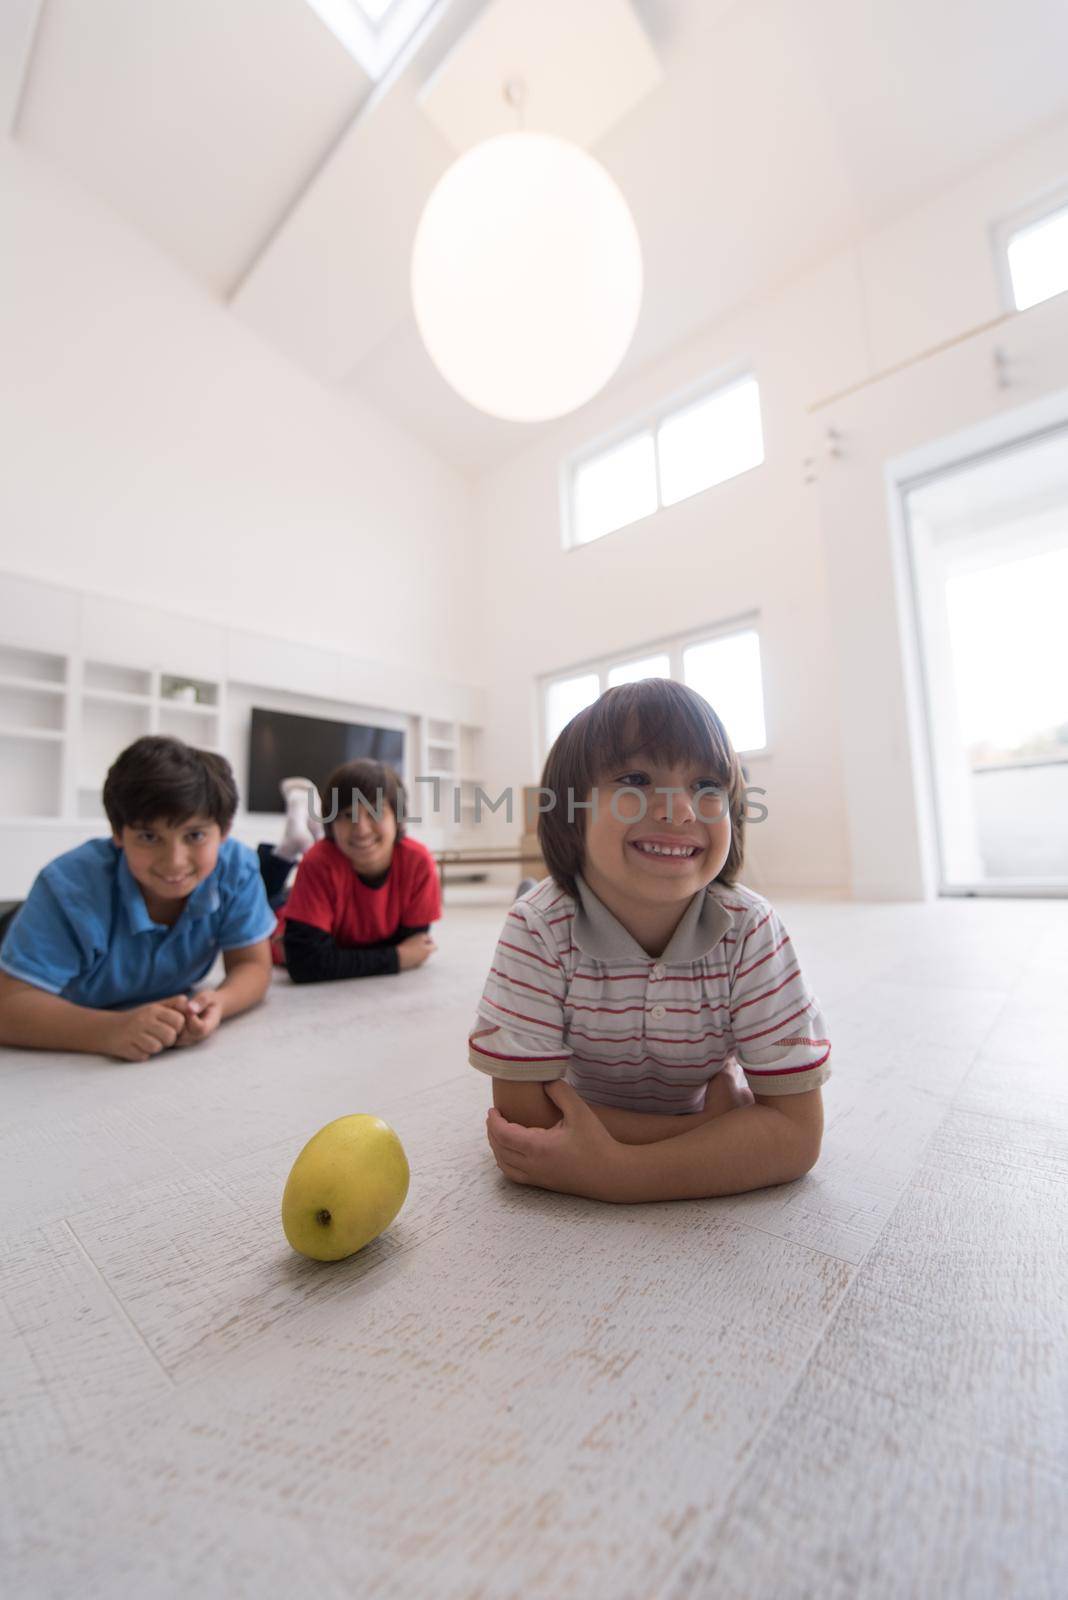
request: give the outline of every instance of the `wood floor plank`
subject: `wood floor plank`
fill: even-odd
[[[927,1594],[1030,1600],[1064,1594],[1068,1554],[1068,1127],[1037,1126],[954,1108],[940,1126],[907,1193],[843,1299],[794,1395],[769,1429],[741,1480],[730,1511],[676,1576],[669,1600],[700,1595],[762,1597],[837,1594],[876,1600]]]
[[[498,1209],[474,1231],[454,1227],[365,1275],[179,1390],[176,1402],[150,1407],[83,1440],[67,1461],[63,1496],[34,1494],[35,1547],[20,1556],[24,1576],[82,1557],[81,1581],[100,1589],[113,1579],[112,1539],[101,1531],[103,1497],[135,1497],[147,1571],[158,1547],[187,1543],[191,1524],[211,1540],[240,1525],[246,1507],[315,1528],[329,1546],[341,1531],[368,1598],[424,1591],[445,1600],[491,1591],[491,1574],[513,1571],[517,1595],[590,1595],[589,1574],[597,1573],[598,1592],[615,1595],[660,1569],[680,1529],[722,1507],[752,1436],[772,1419],[850,1281],[851,1268],[741,1227],[698,1203],[618,1210],[503,1185]],[[271,1571],[276,1539],[258,1572]],[[207,1572],[200,1593],[219,1593]],[[640,1549],[626,1534],[641,1525]]]
[[[1064,1533],[1068,1477],[1034,1461],[974,1443],[882,1389],[842,1379],[815,1365],[778,1416],[774,1429],[740,1479],[730,1513],[706,1530],[700,1544],[655,1591],[659,1600],[916,1600],[1063,1600],[1067,1553]]]
[[[281,979],[264,1009],[229,1024],[204,1048],[140,1067],[0,1050],[0,1222],[7,1251],[0,1320],[8,1345],[1,1507],[13,1594],[162,1597],[363,1596],[373,1600],[788,1600],[1063,1600],[1068,1418],[1065,1390],[1066,1085],[1059,994],[1068,953],[1068,916],[1051,903],[779,904],[818,994],[833,997],[834,1076],[825,1088],[826,1132],[820,1164],[799,1183],[722,1200],[637,1208],[600,1206],[506,1184],[483,1138],[489,1081],[465,1066],[463,1041],[504,913],[500,907],[451,911],[434,961],[408,977],[300,989]],[[413,1166],[412,1196],[391,1230],[351,1261],[323,1267],[288,1251],[277,1215],[285,1176],[302,1143],[325,1121],[355,1109],[379,1112],[399,1129]]]
[[[335,1295],[397,1253],[415,1248],[440,1230],[473,1216],[495,1198],[484,1159],[480,1086],[464,1077],[425,1096],[407,1096],[378,1107],[398,1130],[415,1174],[408,1200],[394,1226],[351,1260],[325,1267],[296,1256],[284,1238],[280,1216],[281,1196],[291,1165],[314,1127],[302,1126],[295,1138],[228,1162],[224,1168],[140,1186],[74,1215],[72,1221],[90,1256],[163,1368],[176,1380],[263,1335],[279,1321],[300,1316],[318,1297]]]
[[[27,1462],[54,1453],[61,1462],[72,1442],[91,1433],[103,1420],[170,1393],[171,1382],[123,1311],[68,1224],[58,1223],[40,1229],[4,1249],[0,1296],[7,1332],[0,1372],[0,1413],[3,1466],[9,1481],[23,1470]]]

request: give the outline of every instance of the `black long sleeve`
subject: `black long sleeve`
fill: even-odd
[[[427,925],[418,929],[400,925],[388,940],[369,945],[346,948],[338,945],[329,933],[302,921],[286,919],[284,935],[286,965],[293,982],[299,984],[392,974],[400,971],[396,945],[414,934],[428,931]]]

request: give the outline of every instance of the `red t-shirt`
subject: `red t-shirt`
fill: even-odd
[[[386,880],[376,889],[362,882],[352,864],[329,838],[318,842],[301,858],[292,892],[281,911],[275,938],[280,939],[286,918],[302,922],[327,932],[339,946],[348,948],[379,943],[391,936],[399,926],[420,927],[441,919],[439,874],[431,852],[421,842],[405,836],[396,841]]]

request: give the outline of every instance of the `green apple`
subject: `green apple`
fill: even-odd
[[[331,1121],[311,1138],[300,1153],[290,1173],[282,1199],[282,1223],[287,1240],[296,1251],[317,1260],[337,1260],[353,1254],[384,1231],[398,1214],[409,1191],[410,1169],[401,1141],[392,1127],[376,1115],[352,1114]]]

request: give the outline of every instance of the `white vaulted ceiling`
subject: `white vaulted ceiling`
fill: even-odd
[[[524,445],[534,430],[482,417],[447,389],[418,343],[407,294],[410,246],[422,204],[454,153],[418,105],[419,91],[483,7],[482,0],[440,0],[412,57],[376,89],[302,0],[45,0],[15,129],[18,140],[47,155],[150,235],[247,323],[322,381],[371,403],[463,468],[483,468]],[[712,320],[926,198],[1068,109],[1068,7],[1056,0],[675,0],[632,0],[662,66],[664,79],[593,146],[631,203],[643,242],[647,285],[640,325],[618,382]]]
[[[212,290],[228,294],[335,137],[345,128],[370,91],[368,79],[301,0],[64,0],[44,0],[17,128],[17,138],[48,156],[139,226]]]

